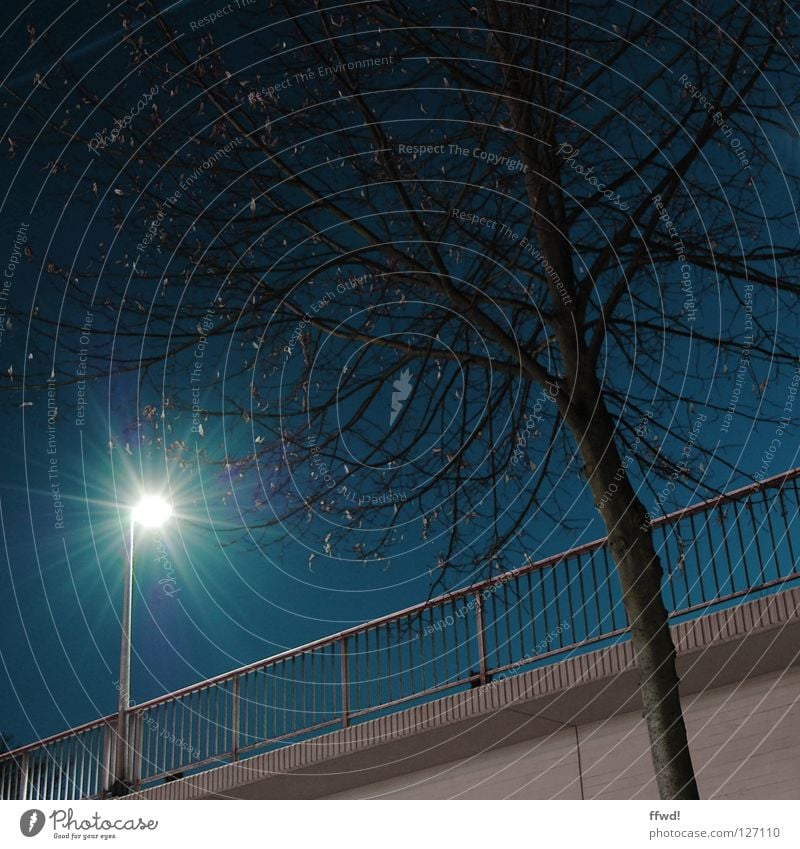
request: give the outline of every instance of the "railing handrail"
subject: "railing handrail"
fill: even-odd
[[[0,754],[0,762],[17,758],[29,751],[54,742],[71,737],[73,737],[77,734],[90,730],[95,727],[100,727],[116,719],[116,715],[108,715],[82,724],[32,742]]]
[[[131,712],[141,711],[230,680],[265,666],[274,664],[309,651],[338,643],[347,638],[380,626],[483,591],[496,584],[506,583],[520,576],[595,550],[606,544],[609,537],[605,536],[480,581],[385,615],[254,662],[131,706]],[[688,517],[740,499],[749,494],[780,485],[800,476],[800,466],[671,512],[653,520],[650,527],[659,527],[675,520]],[[16,758],[29,751],[115,721],[116,715],[111,714],[0,754],[0,762]]]

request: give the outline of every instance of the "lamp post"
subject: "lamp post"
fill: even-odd
[[[129,761],[128,716],[130,705],[131,618],[133,581],[135,529],[137,523],[147,528],[157,528],[169,519],[173,512],[170,504],[159,496],[145,496],[131,511],[129,548],[127,554],[123,594],[123,604],[121,622],[122,633],[121,638],[119,684],[119,693],[116,740],[115,780],[111,790],[112,796],[124,795],[130,791]]]

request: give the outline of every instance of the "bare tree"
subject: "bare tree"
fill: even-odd
[[[84,354],[75,340],[81,322],[60,316],[59,356],[51,355],[55,312],[41,308],[32,324],[62,381],[75,381],[74,358],[84,357],[90,374],[135,370],[141,377],[139,420],[170,463],[189,465],[197,457],[218,468],[250,538],[279,527],[317,555],[380,563],[417,547],[438,563],[437,579],[516,565],[550,529],[587,521],[572,505],[586,483],[613,552],[640,673],[640,691],[661,798],[698,797],[681,709],[673,645],[661,592],[663,570],[648,522],[674,498],[748,471],[742,459],[719,449],[702,425],[729,413],[731,378],[721,376],[729,358],[737,365],[746,331],[748,369],[763,361],[777,375],[796,361],[796,328],[773,322],[775,312],[796,317],[794,176],[777,167],[772,128],[796,134],[785,92],[795,79],[795,19],[783,2],[664,3],[650,13],[621,3],[387,3],[326,11],[316,4],[272,3],[269,17],[244,11],[224,24],[195,26],[153,3],[130,4],[122,23],[130,65],[108,90],[66,62],[55,73],[67,80],[65,103],[34,115],[53,147],[51,164],[71,176],[93,157],[79,190],[91,202],[90,234],[108,217],[116,229],[67,260],[37,254],[70,307],[92,315],[92,345]],[[770,419],[758,396],[734,410],[737,418]],[[85,109],[64,113],[78,98]]]

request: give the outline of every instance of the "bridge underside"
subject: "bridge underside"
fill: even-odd
[[[631,645],[627,642],[590,652],[466,692],[455,694],[312,739],[143,791],[127,798],[172,799],[229,798],[267,799],[352,798],[657,798],[639,698]],[[705,798],[798,798],[800,794],[800,589],[791,589],[675,625],[672,631],[678,650],[684,708],[701,795]]]

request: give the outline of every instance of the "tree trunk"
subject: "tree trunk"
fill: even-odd
[[[614,438],[613,420],[603,402],[601,389],[594,377],[582,381],[565,411],[568,424],[576,439],[596,504],[605,504],[601,510],[622,590],[624,606],[632,635],[632,642],[640,675],[639,684],[658,789],[661,799],[699,799],[680,701],[675,651],[661,594],[662,567],[652,541],[652,532],[645,522],[645,511],[623,469]]]

